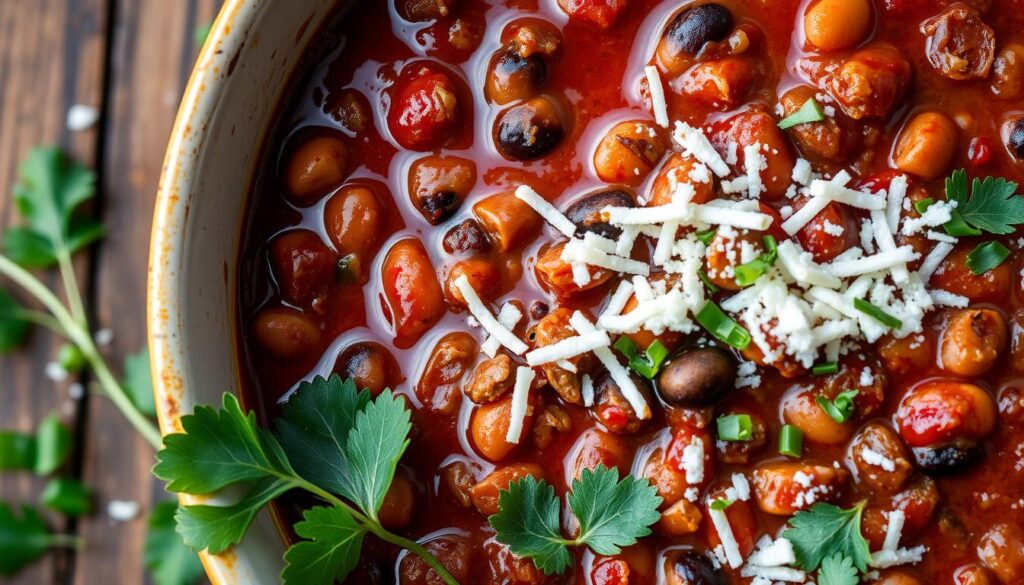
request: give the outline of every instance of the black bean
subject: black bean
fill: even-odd
[[[685,10],[676,15],[667,28],[665,35],[675,50],[694,56],[699,52],[706,43],[720,41],[726,38],[732,30],[733,22],[730,11],[721,5],[713,3],[708,3]]]
[[[694,550],[680,550],[671,552],[667,557],[665,562],[666,584],[671,585],[726,585],[727,581],[722,571],[716,571],[708,557]]]
[[[971,466],[981,459],[984,453],[982,448],[975,440],[961,439],[950,443],[939,445],[913,448],[912,452],[918,467],[923,471],[931,475],[945,475],[959,472]]]
[[[1024,160],[1024,117],[1018,117],[1007,122],[1005,134],[1006,138],[1006,145],[1011,154],[1018,160]]]
[[[734,388],[737,374],[737,361],[731,354],[715,347],[699,347],[687,350],[676,356],[663,366],[657,377],[656,387],[663,400],[670,405],[692,407],[707,406],[713,404]]]
[[[553,150],[561,141],[565,133],[564,127],[556,105],[549,98],[539,97],[509,108],[500,114],[495,127],[495,140],[497,148],[503,157],[510,160],[533,160],[541,157]]]
[[[490,243],[484,231],[475,219],[468,219],[451,228],[445,235],[442,242],[445,251],[450,255],[487,251],[490,247]]]
[[[565,211],[566,217],[576,225],[581,232],[591,232],[612,239],[617,239],[621,234],[621,228],[609,224],[601,218],[601,211],[606,207],[636,207],[632,195],[622,190],[614,189],[595,192],[586,195],[571,204]]]

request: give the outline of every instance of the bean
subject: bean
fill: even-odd
[[[300,205],[311,205],[328,193],[339,187],[348,175],[350,153],[348,145],[339,138],[332,135],[320,135],[304,140],[291,154],[283,171],[285,187],[290,196]]]
[[[520,463],[497,468],[472,488],[471,493],[472,502],[479,512],[486,517],[499,513],[499,491],[507,490],[510,484],[528,476],[540,480],[544,479],[543,469],[535,463]]]
[[[845,469],[837,469],[829,465],[817,465],[793,462],[777,462],[763,465],[754,470],[752,483],[755,499],[759,509],[766,514],[790,516],[798,511],[806,509],[817,502],[830,501],[838,497],[849,476]]]
[[[1020,116],[1011,118],[1004,123],[1001,130],[1001,134],[1006,148],[1015,161],[1024,161],[1024,116]]]
[[[992,81],[990,87],[993,94],[1007,100],[1017,99],[1024,95],[1024,45],[1016,43],[1010,43],[1003,47],[994,60],[992,76]]]
[[[710,406],[734,389],[737,372],[737,361],[730,353],[715,347],[697,347],[685,351],[674,357],[664,364],[656,379],[656,388],[660,396],[670,405],[687,407]]]
[[[735,108],[742,104],[757,81],[761,73],[755,60],[744,57],[725,57],[699,63],[683,74],[681,86],[682,93],[718,110],[727,111]]]
[[[681,182],[687,182],[691,184],[695,191],[691,201],[696,204],[706,203],[714,197],[714,182],[710,173],[707,173],[706,180],[702,181],[694,179],[695,171],[699,162],[693,157],[674,152],[666,161],[659,171],[652,186],[647,205],[652,207],[670,204],[675,191],[675,185]]]
[[[899,438],[888,428],[876,421],[863,426],[851,442],[849,448],[849,456],[857,473],[857,481],[864,484],[874,492],[888,495],[899,491],[907,481],[913,471],[913,467]],[[879,455],[883,462],[877,461]]]
[[[926,38],[926,55],[933,68],[946,77],[954,80],[983,79],[988,77],[994,57],[995,45],[995,38],[993,30],[985,24],[977,10],[962,3],[956,3],[949,6],[941,13],[921,23],[920,29]]]
[[[1001,314],[991,309],[962,309],[950,311],[940,342],[940,353],[941,367],[948,372],[963,376],[979,376],[989,371],[1006,348],[1008,335],[1006,323]]]
[[[493,55],[489,64],[485,84],[485,94],[488,99],[496,104],[503,105],[514,101],[532,98],[539,93],[547,78],[547,66],[543,56],[536,54],[525,57],[514,47],[503,47]]]
[[[423,545],[429,554],[439,561],[458,583],[469,583],[470,575],[475,550],[468,537],[455,534],[447,534],[442,536],[436,537]],[[402,559],[399,565],[399,585],[441,585],[443,582],[440,577],[419,555],[407,554]]]
[[[399,469],[395,472],[393,480],[384,497],[378,513],[378,517],[382,525],[387,528],[400,528],[409,524],[412,516],[415,495],[413,489],[413,485],[403,469]]]
[[[943,289],[955,294],[967,297],[971,303],[989,302],[998,304],[1006,298],[1013,287],[1014,278],[1011,264],[1006,262],[980,275],[974,274],[967,266],[966,259],[974,246],[957,246],[945,259],[932,276],[931,281],[933,287]]]
[[[460,382],[476,358],[477,342],[472,336],[464,332],[452,332],[441,338],[434,347],[416,387],[417,397],[435,412],[451,415],[457,411],[461,399]]]
[[[413,203],[430,225],[438,225],[453,216],[474,186],[476,179],[476,167],[473,161],[459,157],[431,155],[415,161],[409,169],[409,193]]]
[[[377,249],[382,238],[383,212],[381,205],[374,191],[364,186],[349,186],[343,188],[329,199],[324,210],[324,222],[328,235],[341,256],[353,254],[361,258],[364,263],[369,263],[373,252]]]
[[[382,275],[384,294],[390,308],[391,320],[395,330],[395,344],[401,348],[410,347],[446,313],[444,296],[429,257],[419,239],[408,238],[396,242],[387,253],[382,266]]]
[[[783,416],[786,422],[800,428],[807,440],[825,445],[838,445],[847,441],[855,430],[852,420],[840,423],[831,418],[816,400],[820,393],[812,389],[804,389],[798,386],[786,394],[783,399]]]
[[[785,130],[795,142],[804,158],[816,162],[825,162],[844,163],[861,144],[862,135],[847,116],[838,110],[834,116],[826,116],[824,120],[808,123],[798,124]],[[790,116],[802,108],[810,100],[815,98],[819,90],[807,85],[798,85],[781,96],[780,100],[785,116]]]
[[[399,76],[388,115],[388,125],[393,137],[403,148],[419,151],[429,151],[444,145],[453,138],[462,118],[462,112],[454,79],[450,73],[436,65],[419,62],[405,66]]]
[[[337,260],[333,252],[324,244],[316,233],[303,229],[291,231],[275,238],[270,247],[270,258],[274,276],[284,298],[289,302],[296,305],[308,305],[316,298],[324,294],[334,281],[337,273]]]
[[[837,101],[847,115],[854,119],[871,118],[883,118],[889,115],[905,94],[910,82],[911,68],[909,63],[900,51],[891,45],[884,43],[871,43],[842,61],[835,71],[826,75],[825,83],[831,94]]]
[[[505,158],[512,161],[528,161],[540,158],[554,150],[561,142],[565,134],[565,126],[559,106],[549,97],[541,96],[511,107],[500,113],[496,121],[494,131],[494,140],[499,153]]]
[[[1003,583],[1018,583],[1024,580],[1024,530],[1019,526],[1007,523],[1000,523],[990,528],[981,538],[977,549],[978,557],[997,577]]]
[[[470,218],[454,226],[445,234],[442,244],[447,253],[453,255],[487,251],[490,247],[490,242],[477,220]]]
[[[621,12],[626,8],[627,4],[624,0],[558,0],[558,4],[562,10],[566,12],[571,19],[581,21],[596,26],[601,29],[607,29],[612,27],[618,19]]]
[[[939,112],[924,112],[913,117],[903,129],[896,143],[894,154],[894,162],[897,168],[916,175],[926,180],[931,180],[945,173],[958,151],[959,139],[959,128],[946,114]]]
[[[457,262],[449,269],[445,284],[445,288],[448,298],[453,305],[465,307],[466,303],[461,292],[455,287],[454,282],[464,275],[479,297],[486,302],[498,297],[503,291],[504,286],[500,269],[490,260],[482,258],[472,258]]]
[[[542,283],[556,296],[561,299],[569,299],[582,292],[593,290],[600,287],[612,279],[616,275],[612,271],[587,264],[588,279],[585,284],[578,284],[574,276],[572,264],[562,259],[561,255],[565,246],[563,242],[542,250],[535,264],[535,269]]]
[[[489,461],[496,462],[502,461],[517,449],[525,440],[532,428],[537,408],[537,402],[535,393],[531,393],[531,403],[528,407],[519,443],[513,443],[506,440],[511,418],[511,396],[479,406],[473,412],[470,419],[470,435],[473,445],[480,454]]]
[[[396,386],[400,381],[400,371],[396,361],[389,351],[382,345],[371,342],[361,342],[352,345],[343,350],[337,360],[333,370],[344,378],[352,380],[359,389],[369,389],[375,396],[387,388]]]
[[[256,315],[253,325],[253,334],[260,346],[271,353],[282,358],[290,358],[309,357],[319,349],[322,339],[322,332],[314,321],[299,311],[285,307],[273,307],[264,310]]]
[[[706,556],[694,550],[675,550],[666,555],[664,563],[664,571],[668,585],[727,585],[728,581],[723,572],[715,568]]]
[[[657,128],[651,123],[644,121],[625,121],[617,124],[611,128],[598,144],[594,156],[594,165],[597,176],[603,181],[610,183],[618,183],[634,186],[641,184],[667,149]]]
[[[480,224],[501,253],[508,252],[521,246],[535,237],[543,224],[543,220],[529,205],[517,198],[511,190],[484,198],[473,206],[473,212]]]
[[[733,19],[729,10],[720,4],[708,3],[682,10],[674,15],[662,35],[657,48],[657,56],[661,65],[669,72],[680,72],[695,58],[708,43],[719,42],[726,39],[733,27]]]
[[[872,8],[870,0],[820,0],[809,6],[804,15],[804,32],[809,43],[820,51],[828,52],[851,48],[861,43],[870,32],[872,24]]]

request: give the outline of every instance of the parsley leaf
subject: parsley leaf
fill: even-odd
[[[818,575],[818,585],[857,585],[860,581],[859,575],[850,558],[840,553],[837,553],[825,558],[822,562]]]
[[[30,470],[34,468],[36,459],[36,442],[34,437],[16,431],[0,431],[0,471]]]
[[[150,365],[150,358],[148,348],[144,348],[137,353],[125,357],[123,387],[133,402],[143,414],[152,417],[156,416],[156,411]]]
[[[369,391],[358,392],[353,381],[347,380],[343,383],[338,375],[333,375],[328,379],[317,376],[312,382],[303,382],[282,408],[282,417],[276,421],[275,431],[288,458],[300,476],[336,494],[345,494],[344,478],[349,473],[346,450],[349,435],[356,423],[356,414],[364,409],[371,399]]]
[[[11,576],[38,559],[49,549],[57,547],[80,546],[80,541],[75,538],[51,533],[39,513],[32,507],[22,506],[20,516],[5,503],[0,502],[0,576]]]
[[[543,480],[538,481],[533,476],[527,476],[509,484],[508,489],[499,491],[499,512],[487,519],[496,532],[496,539],[507,546],[516,555],[532,559],[537,568],[547,574],[563,573],[570,566],[572,557],[560,530],[561,507],[553,487]]]
[[[411,429],[410,412],[405,406],[403,400],[386,390],[357,414],[355,426],[350,433],[345,447],[349,471],[343,479],[344,495],[355,503],[374,520],[392,481],[398,461],[409,445],[408,434]]]
[[[1015,230],[1012,226],[1024,223],[1024,198],[1015,194],[1018,186],[1016,182],[990,176],[982,179],[976,177],[971,180],[970,193],[968,197],[967,174],[964,169],[957,169],[946,181],[947,199],[958,202],[953,218],[946,226],[947,232],[953,231],[952,235],[979,235],[982,231],[1000,235],[1011,234]],[[965,223],[970,225],[965,231],[960,224]]]
[[[60,420],[56,413],[52,413],[41,422],[36,432],[36,456],[34,466],[35,472],[40,475],[49,475],[62,466],[70,453],[72,438],[70,431]]]
[[[862,512],[865,504],[862,502],[847,510],[825,503],[817,503],[808,510],[798,512],[788,521],[791,527],[784,532],[784,537],[792,542],[798,566],[809,571],[816,569],[828,557],[838,554],[845,555],[860,572],[866,571],[870,557],[869,547],[860,530]]]
[[[51,509],[69,516],[80,516],[90,513],[92,509],[92,491],[79,481],[71,478],[55,478],[49,482],[40,497],[41,503]]]
[[[256,482],[247,494],[236,503],[231,505],[191,505],[180,508],[176,514],[177,530],[186,545],[197,551],[207,549],[212,555],[222,552],[241,540],[258,512],[271,501],[294,487],[292,483],[286,480],[271,478],[266,478]]]
[[[613,555],[620,553],[620,548],[634,544],[638,538],[651,534],[650,526],[659,520],[660,516],[657,510],[662,501],[655,488],[645,479],[640,479],[628,475],[619,482],[617,469],[608,469],[602,465],[593,470],[584,470],[579,479],[573,481],[571,491],[568,497],[568,504],[580,523],[578,542],[585,543],[598,554]]]
[[[205,572],[197,555],[184,545],[180,537],[175,531],[174,515],[178,509],[177,501],[162,501],[155,505],[150,515],[144,549],[144,564],[148,568],[153,581],[157,585],[188,585],[196,583]]]
[[[4,234],[4,248],[14,261],[28,267],[45,267],[55,264],[62,255],[69,255],[102,237],[104,228],[98,221],[75,213],[77,208],[95,194],[95,174],[78,163],[68,160],[57,147],[32,149],[20,168],[20,178],[14,189],[14,198],[27,225],[7,229]]]
[[[23,343],[29,331],[29,322],[24,319],[21,308],[14,299],[7,291],[0,289],[0,353],[5,353]]]
[[[168,435],[164,439],[164,449],[157,454],[158,462],[153,471],[157,477],[168,482],[167,487],[171,491],[195,494],[211,494],[229,485],[244,481],[259,480],[272,475],[292,473],[292,469],[276,439],[268,432],[257,427],[254,413],[244,414],[236,396],[225,394],[223,398],[223,409],[217,410],[208,406],[198,406],[192,415],[182,416],[181,423],[185,432]]]
[[[291,546],[285,554],[286,566],[282,573],[282,578],[285,583],[303,584],[308,583],[331,583],[342,580],[358,563],[362,541],[367,531],[355,522],[351,514],[342,508],[321,506],[305,510],[304,520],[293,526],[296,534],[305,539]]]

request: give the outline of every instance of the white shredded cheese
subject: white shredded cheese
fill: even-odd
[[[782,582],[803,583],[806,579],[806,573],[802,570],[781,566],[769,567],[747,564],[741,571],[741,576],[746,577],[757,577],[774,582]]]
[[[727,516],[724,511],[713,509],[709,507],[708,513],[724,549],[725,556],[728,563],[731,568],[739,568],[743,563],[743,558],[736,540],[733,533]]]
[[[606,305],[605,309],[600,318],[604,318],[619,315],[633,294],[634,287],[632,283],[626,280],[622,280],[615,292],[609,299]]]
[[[527,353],[525,357],[528,365],[536,366],[568,359],[590,352],[599,347],[611,345],[610,339],[604,331],[595,331],[564,339],[553,344],[540,347]]]
[[[624,397],[633,409],[638,418],[642,420],[650,418],[651,411],[644,398],[633,382],[627,370],[621,365],[608,347],[599,347],[594,350],[595,355],[608,371],[610,376],[618,386]],[[596,327],[579,311],[575,311],[570,319],[570,323],[577,332],[583,334],[597,332]]]
[[[570,238],[574,236],[576,230],[576,226],[550,203],[529,186],[525,185],[520,185],[515,191],[515,197],[524,202],[532,208],[550,224],[565,236]]]
[[[527,351],[528,346],[510,330],[497,321],[480,299],[465,275],[461,275],[452,283],[462,295],[470,312],[485,330],[503,346],[507,348],[515,354],[520,355]]]
[[[505,303],[500,310],[496,320],[504,327],[510,331],[516,326],[522,317],[521,311],[512,303]],[[489,357],[494,358],[501,344],[494,336],[488,335],[480,347],[482,352]]]
[[[581,381],[581,395],[584,407],[590,407],[594,404],[595,392],[592,378],[587,374],[583,374]]]
[[[514,384],[510,413],[510,422],[505,438],[508,443],[519,444],[528,408],[529,391],[535,377],[533,369],[528,367],[518,366],[516,372],[516,376]]]
[[[969,306],[970,303],[968,298],[964,296],[955,294],[942,289],[929,289],[929,295],[936,305],[963,308]]]
[[[902,531],[905,521],[905,513],[901,510],[894,510],[888,513],[888,522],[882,550],[885,551],[893,551],[897,550],[902,535]]]
[[[650,65],[645,67],[645,73],[648,85],[652,103],[652,107],[656,123],[660,126],[667,128],[670,122],[668,113],[668,109],[661,77],[659,72],[656,66]]]
[[[646,275],[650,273],[650,266],[643,262],[606,253],[596,247],[587,245],[584,240],[572,239],[566,243],[560,256],[562,260],[570,263],[579,262],[617,272]]]
[[[673,139],[692,156],[708,167],[719,177],[725,177],[729,175],[730,171],[726,163],[701,130],[680,121],[676,121]]]
[[[898,231],[899,227],[899,222],[908,186],[907,176],[903,175],[899,175],[891,180],[886,197],[886,218],[890,231],[894,233]]]

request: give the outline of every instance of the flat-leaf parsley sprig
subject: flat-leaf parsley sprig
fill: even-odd
[[[329,505],[306,509],[302,520],[293,527],[302,540],[291,546],[285,554],[286,566],[281,576],[286,584],[317,585],[342,580],[358,563],[363,538],[369,533],[420,556],[447,584],[457,583],[444,566],[418,543],[387,531],[377,516],[400,459],[409,443],[410,413],[402,399],[387,390],[372,401],[368,390],[358,391],[354,383],[334,375],[329,380],[320,377],[301,385],[284,407],[273,432],[259,427],[252,412],[244,412],[236,397],[225,393],[221,409],[201,405],[180,420],[184,432],[166,436],[154,472],[173,492],[213,496],[228,487],[244,491],[240,499],[229,505],[200,504],[181,507],[177,515],[178,532],[192,549],[219,553],[241,541],[258,511],[287,491],[299,489],[319,497]]]
[[[1015,225],[1024,224],[1024,198],[1016,194],[1018,184],[1003,178],[988,177],[981,179],[976,177],[972,179],[968,191],[968,177],[965,169],[958,169],[947,178],[945,186],[947,199],[956,202],[957,206],[953,211],[951,220],[944,225],[945,229],[950,236],[977,236],[984,232],[1000,235],[1013,234]]]
[[[658,508],[662,501],[655,488],[645,480],[629,476],[619,479],[617,471],[602,465],[593,470],[584,470],[572,484],[566,501],[579,523],[577,537],[568,539],[563,536],[560,523],[561,503],[550,483],[529,476],[512,483],[499,493],[499,512],[487,519],[496,532],[496,538],[518,556],[530,558],[539,569],[547,574],[562,573],[572,564],[571,546],[586,546],[598,554],[613,555],[651,533],[650,526],[660,519]]]
[[[866,502],[860,502],[848,510],[826,503],[817,503],[808,510],[797,512],[789,521],[790,528],[784,532],[784,537],[792,543],[798,566],[808,571],[819,569],[818,585],[854,585],[860,580],[858,575],[866,572],[871,558],[869,547],[861,532],[861,519]]]

